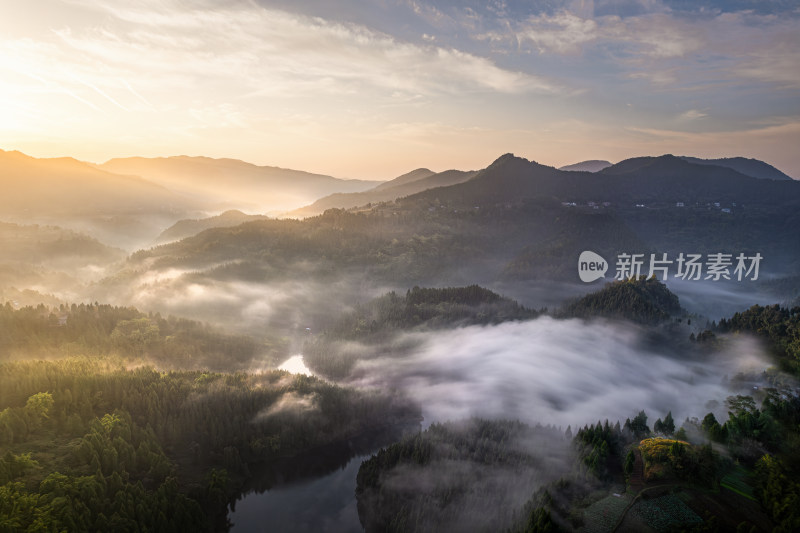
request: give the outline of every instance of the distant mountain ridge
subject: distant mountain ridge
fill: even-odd
[[[369,189],[381,183],[376,181],[338,179],[331,176],[271,166],[261,166],[234,159],[217,159],[205,157],[175,156],[163,158],[149,158],[137,157],[113,159],[97,167],[120,174],[140,176],[183,194],[217,202],[217,207],[242,208],[263,213],[280,212],[306,205],[314,200],[336,192],[356,192]]]
[[[155,241],[160,244],[178,240],[195,235],[207,229],[218,227],[227,227],[236,226],[248,222],[269,219],[264,215],[249,215],[237,210],[229,210],[219,215],[201,219],[186,219],[180,220],[162,232]]]
[[[463,206],[493,205],[499,203],[517,202],[522,198],[550,197],[567,202],[610,202],[616,205],[694,203],[721,203],[785,205],[800,205],[800,182],[792,180],[765,180],[747,176],[733,169],[721,166],[691,163],[672,155],[627,159],[595,173],[563,171],[506,153],[467,182],[431,191],[425,191],[400,200],[406,203],[438,201]]]
[[[386,190],[427,178],[437,173],[425,168],[419,168],[390,180],[387,181],[370,190],[371,191]]]
[[[687,156],[680,156],[680,158],[690,163],[721,166],[733,169],[743,174],[760,179],[785,180],[793,180],[793,178],[787,175],[768,163],[755,159],[750,159],[741,157],[710,159],[703,159]]]
[[[99,213],[111,214],[157,212],[176,212],[197,209],[201,203],[181,196],[157,184],[139,177],[118,174],[71,158],[38,159],[16,151],[8,152],[0,150],[0,184],[4,193],[0,197],[0,212],[7,214],[45,213],[71,216],[86,214],[95,215]]]
[[[289,216],[311,216],[320,214],[330,208],[349,209],[375,203],[390,201],[423,191],[440,187],[444,187],[465,182],[477,175],[477,171],[466,171],[450,170],[439,173],[434,173],[427,169],[418,169],[383,183],[374,188],[367,191],[355,193],[338,193],[320,199],[310,205],[291,212]]]
[[[559,167],[559,170],[566,171],[576,171],[597,172],[612,165],[611,162],[603,160],[589,160],[561,167]]]
[[[679,156],[680,159],[693,164],[712,165],[729,168],[748,176],[761,179],[786,180],[792,180],[793,178],[787,175],[768,163],[755,159],[751,159],[740,157],[709,159],[703,159],[695,157],[685,156]],[[559,170],[568,171],[598,172],[614,165],[608,161],[602,160],[588,160],[574,164],[560,167]]]

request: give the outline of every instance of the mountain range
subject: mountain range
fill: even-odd
[[[682,160],[695,164],[712,165],[730,168],[745,175],[762,179],[785,180],[791,180],[792,178],[771,165],[759,160],[740,157],[709,159],[703,159],[695,157],[685,156],[679,156]],[[565,171],[575,171],[598,172],[612,166],[612,163],[604,160],[588,160],[582,162],[561,167],[558,169]]]
[[[377,203],[389,201],[430,189],[458,184],[467,181],[476,175],[477,171],[468,171],[450,170],[439,173],[435,173],[425,168],[420,168],[381,184],[367,191],[352,193],[338,193],[327,196],[318,200],[312,204],[288,213],[289,216],[313,216],[332,208],[347,209]]]
[[[374,181],[337,179],[331,176],[269,166],[260,166],[234,159],[214,159],[206,157],[175,156],[164,158],[146,158],[138,157],[113,159],[97,167],[118,174],[139,176],[184,195],[201,199],[218,209],[230,208],[245,209],[261,213],[277,213],[311,203],[321,197],[338,192],[357,192],[369,189],[382,182]]]
[[[618,205],[674,205],[681,201],[685,205],[724,203],[742,205],[796,205],[799,201],[800,183],[794,180],[766,180],[748,176],[730,168],[716,165],[692,163],[676,156],[642,157],[628,159],[594,173],[586,172],[563,171],[506,153],[470,180],[462,184],[422,192],[401,200],[405,202],[429,201],[463,206],[515,202],[522,198],[549,197],[568,202],[611,202]]]
[[[147,212],[169,213],[189,211],[201,207],[199,203],[179,195],[160,185],[139,177],[120,175],[71,158],[36,159],[16,151],[7,152],[0,150],[0,184],[4,191],[0,198],[0,211],[4,216],[29,214],[68,215],[104,214],[113,215]]]
[[[264,215],[249,215],[237,210],[229,210],[219,215],[198,219],[182,219],[163,231],[156,239],[156,244],[161,244],[179,240],[196,234],[207,229],[218,227],[227,227],[236,226],[248,222],[269,219]]]

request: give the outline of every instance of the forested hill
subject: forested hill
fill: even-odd
[[[342,318],[326,332],[330,336],[341,339],[367,339],[376,335],[384,336],[393,332],[415,328],[433,329],[463,325],[480,324],[494,324],[510,320],[522,320],[536,317],[538,313],[520,305],[515,301],[501,296],[476,284],[465,287],[433,288],[414,287],[403,296],[390,292],[359,307],[351,313]]]
[[[184,219],[180,220],[165,230],[157,237],[156,242],[163,243],[179,240],[196,234],[211,228],[236,226],[247,222],[268,219],[266,215],[249,215],[237,210],[229,210],[219,215],[200,219]]]
[[[359,306],[352,312],[344,315],[321,334],[305,344],[303,351],[306,364],[316,373],[335,379],[346,377],[353,369],[357,361],[384,355],[400,355],[408,348],[403,342],[393,343],[402,332],[423,331],[463,326],[495,324],[512,320],[524,320],[537,317],[538,313],[477,285],[464,287],[437,288],[425,288],[415,287],[402,296],[393,291]]]
[[[779,364],[786,370],[800,377],[800,307],[784,308],[777,305],[764,306],[754,305],[746,311],[734,314],[730,319],[721,319],[716,330],[725,333],[731,333],[746,332],[765,339],[774,355],[778,358]]]
[[[380,202],[390,201],[426,190],[464,182],[475,176],[477,172],[471,171],[448,170],[440,173],[418,174],[424,177],[411,180],[407,179],[408,174],[387,182],[367,191],[352,193],[336,193],[318,200],[310,205],[291,212],[290,216],[310,216],[319,214],[330,208],[352,208]]]
[[[654,278],[648,279],[642,278],[609,283],[603,289],[585,296],[568,304],[559,312],[559,316],[584,318],[595,317],[603,317],[628,320],[643,324],[653,325],[666,320],[682,311],[680,305],[678,297],[674,294],[662,283]]]
[[[792,180],[793,178],[782,172],[773,166],[760,160],[741,157],[724,158],[714,159],[703,159],[686,156],[679,156],[684,160],[690,163],[721,166],[731,168],[743,174],[753,177],[762,179],[785,180]]]

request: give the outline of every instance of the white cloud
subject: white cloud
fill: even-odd
[[[690,109],[680,115],[680,118],[689,120],[693,120],[702,118],[708,116],[707,114],[701,111],[694,109]]]
[[[248,3],[227,7],[186,9],[185,5],[174,2],[150,2],[134,7],[122,2],[84,3],[111,16],[103,27],[58,31],[59,36],[69,52],[79,52],[84,58],[142,73],[160,83],[172,81],[177,85],[203,80],[235,93],[233,87],[238,86],[248,92],[256,89],[271,95],[293,96],[325,93],[356,93],[366,90],[402,90],[432,93],[448,93],[458,91],[495,91],[512,93],[552,89],[549,83],[530,75],[500,68],[489,60],[454,49],[400,42],[390,36],[358,25],[341,23],[264,8]]]
[[[363,386],[401,389],[421,403],[426,423],[460,419],[472,416],[517,418],[526,422],[567,426],[608,418],[612,422],[634,416],[642,408],[654,420],[671,410],[676,420],[706,414],[706,402],[716,401],[719,406],[732,393],[723,381],[724,375],[734,376],[739,372],[759,372],[768,365],[759,346],[747,339],[738,339],[719,357],[683,358],[666,355],[646,345],[644,332],[631,325],[606,323],[601,321],[559,320],[543,317],[532,321],[507,323],[486,327],[472,326],[454,330],[404,335],[403,341],[417,346],[410,354],[359,361],[354,370],[352,383]]]

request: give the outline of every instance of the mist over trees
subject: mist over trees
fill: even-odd
[[[185,186],[201,168],[205,194],[221,196],[229,172],[252,189],[276,169],[203,158],[111,162],[102,169],[72,160],[42,161],[2,152],[17,179],[46,190],[37,206],[54,216],[51,227],[27,217],[31,197],[3,199],[15,222],[0,223],[4,255],[0,266],[0,531],[227,530],[230,505],[249,490],[264,490],[340,467],[356,455],[383,447],[362,465],[356,481],[358,514],[367,531],[498,531],[619,530],[794,531],[798,524],[800,328],[796,306],[745,304],[713,324],[672,291],[674,279],[634,278],[601,286],[577,283],[577,254],[590,249],[612,262],[620,253],[762,253],[762,282],[746,286],[766,302],[797,298],[799,190],[796,181],[757,179],[743,170],[667,156],[627,160],[595,172],[564,172],[506,154],[480,172],[412,173],[359,196],[374,203],[293,220],[208,209],[156,184],[107,170],[141,168],[167,179],[161,166],[181,166],[172,183]],[[342,184],[327,176],[288,173],[307,180],[297,196]],[[318,378],[273,370],[288,357],[300,355]],[[694,302],[745,286],[699,282]],[[70,192],[43,171],[57,169],[84,189]],[[347,183],[347,190],[362,191],[377,184]]]

